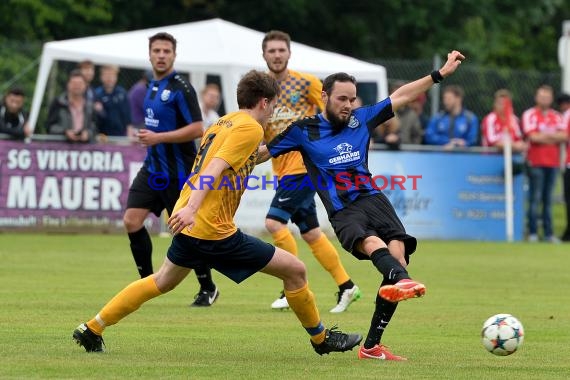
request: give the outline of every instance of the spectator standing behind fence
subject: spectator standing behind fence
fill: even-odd
[[[199,103],[202,115],[203,121],[203,125],[204,131],[208,129],[220,116],[218,113],[218,109],[220,105],[221,96],[220,89],[218,85],[214,83],[208,83],[200,93],[200,101]]]
[[[128,90],[128,98],[130,107],[131,121],[132,126],[137,130],[145,127],[144,120],[145,115],[144,112],[144,100],[149,83],[153,81],[153,75],[152,70],[145,70],[140,79]]]
[[[512,152],[524,152],[526,149],[526,143],[524,142],[518,118],[514,114],[511,109],[507,109],[506,104],[511,101],[511,95],[509,91],[505,89],[501,89],[495,92],[494,97],[493,111],[488,114],[483,118],[481,126],[482,134],[482,145],[488,147],[496,147],[502,150],[504,146],[506,133],[509,133],[512,144]]]
[[[474,113],[464,108],[463,104],[464,92],[460,86],[456,85],[449,85],[443,89],[442,100],[445,109],[432,117],[428,125],[425,135],[425,143],[429,145],[438,145],[442,146],[447,150],[457,147],[464,147],[475,146],[477,143],[479,127],[478,119]]]
[[[538,241],[538,213],[539,206],[542,202],[542,225],[544,232],[544,240],[554,243],[558,243],[559,239],[553,235],[552,210],[552,196],[560,163],[560,144],[566,141],[568,136],[566,129],[562,123],[562,117],[558,112],[551,108],[553,101],[553,88],[547,85],[542,85],[535,92],[535,106],[525,111],[522,116],[523,132],[529,144],[527,157],[529,182],[528,231],[528,241],[533,242]]]
[[[423,136],[427,127],[429,123],[429,118],[425,112],[424,107],[425,109],[425,104],[427,100],[427,96],[425,93],[421,93],[415,100],[408,104],[408,108],[409,107],[415,111],[418,116],[422,130],[422,143],[423,141]]]
[[[86,99],[86,92],[87,84],[83,76],[79,70],[73,70],[69,76],[66,87],[66,91],[56,98],[50,106],[46,126],[47,134],[64,135],[69,142],[91,142],[96,132],[95,116],[92,102]]]
[[[23,140],[31,135],[31,130],[28,123],[28,113],[23,109],[25,97],[22,89],[17,87],[12,87],[6,94],[0,107],[0,133],[9,135],[14,139],[18,139]]]
[[[134,136],[134,129],[131,124],[130,104],[129,104],[127,91],[122,87],[117,84],[119,67],[114,65],[105,65],[100,68],[100,78],[102,85],[95,89],[95,101],[101,103],[101,106],[97,113],[98,132],[105,136]]]
[[[417,112],[411,105],[405,105],[397,110],[395,113],[398,121],[399,121],[399,127],[397,131],[399,138],[399,143],[404,144],[421,144],[423,140],[423,129]],[[391,93],[392,93],[408,82],[398,81],[392,87]],[[397,119],[394,118],[390,120]]]
[[[398,150],[401,142],[399,133],[400,129],[400,120],[396,114],[393,118],[379,125],[373,130],[372,135],[372,142],[379,144],[385,144],[391,150]]]
[[[84,60],[79,62],[76,69],[79,69],[85,80],[87,85],[85,95],[86,99],[91,102],[95,102],[95,93],[92,84],[95,74],[95,66],[93,62],[89,60]]]
[[[566,210],[566,227],[560,239],[565,242],[570,242],[570,94],[561,94],[557,100],[558,106],[563,118],[563,124],[566,128],[569,138],[566,142],[566,159],[563,179],[564,187],[564,198]]]

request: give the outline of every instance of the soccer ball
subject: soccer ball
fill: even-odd
[[[522,345],[524,338],[524,330],[520,321],[516,318],[509,314],[497,314],[487,319],[483,325],[481,333],[483,346],[491,353],[500,356],[504,356],[512,354]]]

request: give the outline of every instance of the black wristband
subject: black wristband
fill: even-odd
[[[444,78],[438,70],[433,70],[430,75],[434,83],[439,83],[444,80]]]

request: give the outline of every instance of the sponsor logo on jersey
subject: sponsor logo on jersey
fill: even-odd
[[[302,116],[301,115],[293,110],[285,106],[280,106],[275,108],[271,118],[271,122],[273,122],[281,120],[288,120],[293,121],[298,119]]]
[[[145,126],[150,127],[158,127],[159,123],[159,120],[154,118],[154,113],[152,109],[151,108],[147,108],[146,111],[145,122]]]
[[[329,163],[334,165],[348,162],[357,161],[360,159],[360,152],[358,151],[352,152],[353,146],[350,144],[345,142],[340,144],[333,148],[337,153],[338,155],[329,159]]]

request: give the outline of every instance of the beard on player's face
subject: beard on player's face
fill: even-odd
[[[272,62],[268,64],[268,67],[271,72],[278,75],[282,73],[287,70],[288,62],[289,61],[275,61],[277,62]]]
[[[350,113],[346,114],[341,112],[335,113],[330,104],[331,103],[327,103],[326,108],[326,115],[329,122],[330,123],[335,134],[341,131],[347,124]]]

